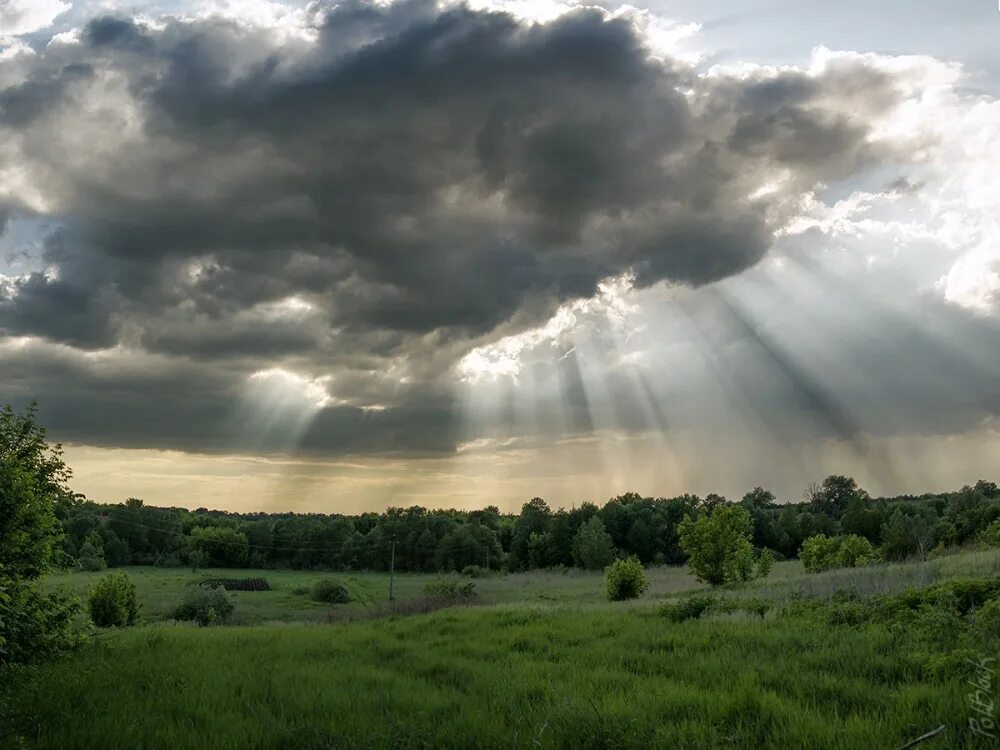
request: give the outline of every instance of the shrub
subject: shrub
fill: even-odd
[[[1000,548],[1000,519],[997,519],[990,524],[982,533],[982,541],[990,547]]]
[[[81,570],[94,572],[103,570],[107,567],[102,546],[99,537],[96,533],[91,533],[81,546],[79,556],[79,565]]]
[[[700,580],[714,586],[726,583],[741,583],[753,577],[753,550],[750,542],[753,524],[750,515],[739,506],[722,504],[702,511],[697,518],[686,516],[677,527],[681,547],[688,556],[688,563],[694,575]]]
[[[461,571],[462,575],[466,576],[470,578],[478,578],[482,576],[483,570],[480,566],[476,565],[467,565]]]
[[[627,558],[615,560],[605,570],[606,588],[608,599],[614,601],[620,601],[638,597],[648,588],[648,584],[643,567],[638,558],[631,556]]]
[[[315,601],[332,604],[339,604],[351,601],[350,595],[346,586],[336,579],[323,579],[314,584],[312,591],[312,597]]]
[[[446,579],[437,579],[424,585],[424,595],[430,598],[451,603],[468,602],[476,597],[475,584],[471,581],[461,584],[454,580]]]
[[[836,560],[837,564],[841,567],[862,567],[869,564],[875,560],[876,553],[871,543],[865,538],[851,533],[840,540]]]
[[[815,573],[836,567],[840,545],[837,539],[821,534],[807,538],[803,542],[799,554],[800,559],[806,571],[811,573]]]
[[[975,627],[978,635],[984,640],[995,642],[1000,640],[1000,600],[995,599],[987,602],[974,613],[974,617]]]
[[[757,576],[761,578],[768,576],[772,569],[775,561],[775,554],[769,549],[766,548],[761,550],[760,555],[758,556],[756,565],[757,571]]]
[[[203,626],[222,623],[226,621],[235,609],[235,603],[232,597],[221,587],[214,588],[200,585],[196,585],[188,588],[183,602],[175,612],[174,618],[178,620],[193,621]]]
[[[192,572],[197,572],[199,568],[203,567],[206,563],[208,559],[208,555],[200,549],[194,549],[189,553],[188,558],[189,563],[191,566]]]
[[[138,618],[137,587],[124,572],[116,572],[103,577],[95,584],[89,595],[89,609],[92,621],[99,627],[123,627],[135,624]]]
[[[659,614],[672,622],[681,622],[699,618],[710,611],[715,604],[715,600],[712,596],[700,595],[693,595],[674,603],[666,603],[660,609]]]

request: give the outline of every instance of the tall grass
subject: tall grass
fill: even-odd
[[[969,712],[963,675],[927,679],[921,662],[892,632],[876,628],[821,628],[802,620],[670,623],[645,611],[605,609],[476,607],[331,627],[297,625],[250,628],[196,628],[160,624],[103,637],[79,654],[15,676],[4,723],[31,748],[212,748],[467,747],[893,748],[943,723],[947,734],[925,748],[989,747],[967,731]]]

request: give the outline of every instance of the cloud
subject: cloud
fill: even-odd
[[[913,159],[937,138],[905,119],[920,95],[920,62],[819,51],[810,69],[746,67],[703,74],[644,35],[650,18],[588,9],[555,14],[538,23],[501,12],[413,0],[386,5],[350,1],[286,15],[267,2],[240,16],[225,4],[198,18],[95,18],[70,42],[0,62],[0,175],[17,175],[1,197],[0,215],[46,216],[60,225],[45,237],[38,269],[6,280],[0,298],[0,334],[22,343],[0,366],[19,394],[55,402],[56,424],[80,441],[223,450],[240,436],[228,426],[254,372],[286,372],[329,393],[300,436],[305,451],[447,452],[457,440],[452,392],[456,365],[478,349],[544,329],[553,314],[599,297],[608,280],[627,276],[638,291],[663,284],[697,288],[748,272],[817,205],[822,188]],[[158,403],[139,417],[127,410],[153,392]],[[948,86],[952,68],[934,68],[934,85]],[[814,386],[803,397],[832,410]]]
[[[71,9],[72,5],[58,0],[0,0],[0,44],[13,37],[28,34],[49,27],[57,17]]]

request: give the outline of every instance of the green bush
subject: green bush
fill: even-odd
[[[467,565],[461,570],[462,575],[471,578],[479,578],[483,575],[483,570],[480,566],[472,564],[473,565]]]
[[[100,538],[96,532],[92,532],[86,539],[81,546],[79,554],[79,565],[82,570],[91,572],[104,570],[107,567],[102,544]]]
[[[346,603],[352,600],[346,586],[336,579],[323,579],[314,584],[312,591],[312,599],[319,602],[334,604]]]
[[[1000,642],[1000,599],[994,599],[983,604],[979,609],[975,611],[973,616],[977,633],[981,639],[993,642]]]
[[[205,565],[208,560],[208,554],[199,549],[194,549],[189,553],[188,558],[189,563],[191,566],[192,572],[196,572]]]
[[[1000,519],[997,519],[990,524],[982,533],[981,538],[986,545],[996,548],[1000,548]]]
[[[837,539],[820,534],[805,539],[801,546],[799,557],[806,571],[810,573],[817,573],[837,566],[837,558],[840,546]]]
[[[761,550],[756,562],[757,574],[758,577],[763,578],[768,576],[772,569],[775,561],[775,554],[769,549],[766,548]]]
[[[460,584],[458,581],[449,579],[436,579],[424,585],[424,595],[430,598],[447,601],[452,603],[467,602],[473,599],[477,596],[475,585],[472,581]]]
[[[866,538],[853,534],[840,538],[836,561],[840,567],[862,567],[873,562],[877,557],[874,547]]]
[[[127,574],[119,571],[103,577],[91,589],[88,602],[91,618],[98,627],[125,627],[136,624],[139,609],[136,587]]]
[[[648,588],[648,584],[643,567],[638,558],[632,556],[627,558],[615,560],[605,569],[606,589],[608,599],[614,601],[620,601],[638,597]]]
[[[739,506],[722,504],[710,509],[703,509],[696,518],[691,516],[685,517],[678,526],[678,531],[680,546],[687,555],[689,568],[698,579],[711,585],[734,584],[745,582],[753,577],[754,570],[753,549],[751,543],[753,521],[748,512]]]
[[[235,602],[223,587],[211,587],[200,585],[196,585],[188,588],[183,602],[175,612],[174,618],[178,620],[193,621],[203,626],[223,623],[230,617],[235,608]]]
[[[716,603],[714,597],[703,595],[691,595],[675,603],[667,603],[661,606],[658,614],[675,623],[699,618],[713,609]]]

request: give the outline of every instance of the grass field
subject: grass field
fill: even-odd
[[[145,625],[120,632],[102,632],[77,654],[12,675],[4,710],[7,745],[46,748],[626,747],[703,748],[894,748],[942,724],[947,731],[919,746],[923,749],[995,747],[992,739],[969,732],[969,658],[1000,657],[998,640],[962,641],[871,624],[835,625],[791,610],[770,612],[765,619],[738,613],[673,624],[657,614],[659,602],[700,586],[680,569],[652,569],[653,587],[641,600],[621,606],[603,601],[600,576],[580,573],[527,574],[477,580],[482,606],[450,608],[423,615],[318,625],[332,610],[293,593],[325,573],[248,571],[247,575],[267,577],[274,591],[237,594],[235,622],[255,625],[201,628],[164,622],[186,582],[215,574],[236,577],[235,572],[128,569],[140,588]],[[958,577],[993,576],[1000,570],[1000,552],[976,553],[921,563],[806,576],[795,562],[778,564],[770,579],[729,595],[789,601],[805,594],[829,598],[840,588],[880,595]],[[389,582],[380,573],[343,576],[358,601],[340,607],[360,614],[380,606]],[[418,597],[428,576],[396,576],[400,598]],[[93,574],[52,577],[48,585],[85,590]]]

